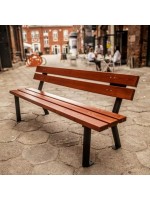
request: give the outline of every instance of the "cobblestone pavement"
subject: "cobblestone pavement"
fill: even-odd
[[[74,122],[53,113],[46,116],[43,115],[43,110],[39,107],[21,99],[20,103],[23,122],[16,123],[14,103],[14,97],[9,92],[9,90],[25,87],[38,87],[38,81],[33,80],[33,76],[35,68],[23,66],[17,68],[0,73],[0,160],[0,174],[37,174],[70,175],[95,175],[110,174],[114,175],[121,174],[125,175],[132,174],[150,174],[150,100],[150,68],[147,67],[131,69],[127,66],[115,67],[115,73],[122,73],[140,75],[140,80],[136,91],[134,100],[130,101],[124,100],[121,107],[120,114],[127,116],[127,121],[119,125],[122,148],[116,151],[112,150],[111,146],[113,143],[111,129],[101,132],[92,131],[91,152],[91,159],[96,163],[88,168],[82,168],[81,164],[82,146],[82,138],[83,130],[82,126]],[[45,83],[44,90],[85,103],[109,110],[111,110],[114,102],[114,98],[104,96],[76,90],[70,89],[63,87]],[[61,67],[90,70],[95,71],[95,65],[87,65],[83,58],[76,61],[60,61],[58,56],[47,58],[47,65],[57,66]]]

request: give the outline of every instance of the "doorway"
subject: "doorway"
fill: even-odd
[[[0,28],[0,54],[1,68],[8,68],[12,67],[11,54],[10,49],[9,32],[8,28],[10,28],[6,25],[1,25]]]
[[[126,64],[127,62],[127,50],[128,36],[128,31],[116,31],[115,42],[115,46],[118,46],[120,48],[121,56],[121,62],[122,64]]]

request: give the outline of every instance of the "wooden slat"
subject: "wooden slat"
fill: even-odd
[[[38,74],[35,73],[34,78],[38,80],[55,84],[72,88],[77,89],[78,89],[91,92],[105,95],[109,96],[116,97],[129,100],[132,100],[134,95],[135,91],[134,89],[118,87],[116,86],[105,85],[94,83],[82,81],[69,79],[65,78],[58,77],[54,76],[50,76]]]
[[[42,94],[39,94],[35,92],[25,89],[20,89],[18,90],[31,95],[44,100],[58,105],[69,109],[70,110],[72,110],[85,115],[99,120],[104,122],[108,123],[110,127],[115,126],[113,125],[117,125],[118,121],[118,120],[105,115],[100,114],[93,111],[91,111],[87,109],[80,107],[76,105],[71,104],[66,102],[61,101],[61,100],[50,97],[48,97]]]
[[[38,66],[36,70],[36,72],[38,72],[52,74],[63,76],[67,76],[77,78],[92,80],[102,82],[112,83],[126,85],[126,86],[130,86],[137,87],[138,82],[139,80],[139,76],[131,75],[118,74],[105,72],[97,72],[81,70],[68,69],[52,67]]]
[[[81,124],[86,127],[96,130],[96,131],[100,131],[104,130],[108,128],[108,124],[104,122],[98,120],[88,116],[86,116],[82,114],[68,109],[52,103],[46,101],[22,92],[17,90],[14,90],[10,91],[10,93],[16,96],[21,97],[21,98],[26,100],[48,110],[49,110],[58,114],[74,121],[80,124]]]
[[[104,110],[98,108],[83,104],[84,103],[80,103],[76,101],[62,97],[52,94],[42,91],[36,90],[38,89],[30,88],[26,88],[26,90],[32,91],[42,95],[56,99],[59,99],[59,101],[65,102],[70,104],[78,106],[79,107],[87,109],[85,110],[94,111],[95,113],[102,114],[104,116],[108,116],[117,120],[119,123],[122,122],[126,121],[126,117],[119,114],[114,113]]]

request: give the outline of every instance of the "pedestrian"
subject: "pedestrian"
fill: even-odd
[[[110,66],[112,62],[112,58],[111,53],[112,52],[108,51],[107,52],[104,59],[105,59],[105,61],[107,64],[108,65],[106,70],[107,72],[111,72],[110,67],[108,66]]]
[[[116,48],[113,58],[113,64],[116,65],[114,64],[121,60],[121,55],[120,50],[118,46],[116,46]]]
[[[99,71],[97,70],[101,71],[101,62],[99,59],[98,61],[93,51],[93,48],[91,48],[90,47],[89,52],[87,56],[88,61],[90,62],[94,62],[96,65],[96,70]]]

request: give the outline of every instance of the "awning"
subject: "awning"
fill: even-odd
[[[31,49],[32,45],[28,43],[23,43],[24,47],[25,48],[29,48],[30,47]]]

